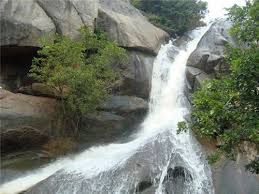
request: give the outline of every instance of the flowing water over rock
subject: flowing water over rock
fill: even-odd
[[[77,155],[61,159],[49,165],[21,177],[5,183],[0,186],[0,193],[7,194],[18,193],[22,191],[26,193],[37,194],[55,193],[60,194],[78,194],[89,193],[93,194],[108,193],[149,193],[164,194],[162,193],[175,194],[214,194],[211,172],[200,146],[190,132],[177,135],[177,122],[183,121],[189,110],[187,101],[184,94],[185,82],[185,67],[187,59],[209,27],[208,26],[193,31],[190,35],[192,40],[187,44],[185,48],[178,49],[170,42],[166,45],[162,46],[155,60],[153,69],[152,86],[150,97],[149,112],[145,120],[140,127],[139,132],[135,134],[131,137],[131,141],[124,143],[119,142],[97,147],[93,147]]]
[[[184,117],[188,112],[187,104],[184,97],[185,77],[184,79],[186,61],[191,52],[195,49],[198,42],[208,28],[207,26],[191,33],[193,40],[188,43],[185,49],[179,50],[170,42],[162,47],[154,63],[152,82],[152,87],[150,101],[149,114],[141,126],[139,132],[132,137],[135,140],[125,143],[116,143],[98,147],[94,147],[81,153],[73,158],[62,159],[42,169],[21,178],[16,179],[1,186],[0,191],[4,193],[13,193],[25,190],[32,186],[34,186],[25,193],[62,193],[66,194],[77,193],[125,193],[144,192],[148,189],[152,189],[151,193],[188,193],[192,194],[213,193],[213,187],[210,170],[203,156],[199,146],[190,133],[176,135],[177,125],[178,122],[184,120]],[[173,53],[177,53],[174,60],[170,57]]]

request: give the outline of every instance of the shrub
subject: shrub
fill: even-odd
[[[119,47],[113,42],[109,41],[105,34],[97,30],[95,34],[86,28],[80,29],[81,37],[80,41],[74,41],[67,37],[55,34],[54,41],[45,40],[41,40],[42,48],[38,52],[38,57],[34,58],[32,64],[29,75],[31,77],[38,81],[43,83],[55,90],[61,101],[62,113],[72,124],[73,127],[77,132],[82,115],[94,111],[96,107],[99,103],[107,98],[112,84],[118,77],[112,66],[126,61],[127,57],[125,50]]]

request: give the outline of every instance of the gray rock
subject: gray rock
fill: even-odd
[[[255,194],[259,189],[259,185],[258,183],[259,179],[259,175],[253,174],[245,170],[245,165],[249,163],[249,161],[253,160],[258,154],[258,147],[256,144],[245,142],[239,146],[239,150],[236,156],[236,161],[228,159],[230,158],[221,157],[219,161],[211,166],[212,172],[213,183],[215,191],[215,193],[226,194]],[[208,155],[216,152],[217,146],[221,143],[217,140],[201,138],[199,141]]]
[[[101,111],[93,114],[91,114],[86,117],[90,120],[93,120],[97,122],[103,121],[105,122],[109,121],[116,122],[124,120],[124,118],[118,115],[108,112]]]
[[[97,25],[108,33],[109,37],[123,47],[129,48],[133,48],[137,50],[148,52],[155,54],[157,53],[160,47],[161,43],[165,41],[169,37],[167,33],[156,27],[147,21],[147,19],[135,8],[130,4],[124,1],[118,0],[100,0],[99,12],[97,20]]]
[[[114,132],[111,130],[118,130],[123,127],[123,123],[125,120],[125,118],[119,115],[114,114],[114,113],[102,111],[98,111],[100,112],[93,113],[86,116],[84,121],[86,124],[87,131],[85,131],[89,134],[92,134],[96,136],[96,138],[95,139],[100,137],[106,133],[106,134]],[[97,134],[101,131],[102,131],[101,134]]]
[[[188,66],[186,68],[186,77],[188,81],[189,85],[189,88],[192,89],[194,88],[195,80],[196,80],[196,76],[201,74],[202,73],[204,72],[200,69]]]
[[[128,122],[127,118],[121,116],[111,112],[102,111],[98,111],[98,112],[87,115],[85,117],[83,120],[82,127],[80,131],[80,141],[89,145],[98,143],[113,142],[127,130],[126,125],[127,121]]]
[[[117,0],[23,0],[4,0],[0,2],[1,27],[1,46],[4,46],[2,52],[5,53],[9,52],[8,56],[3,55],[6,59],[5,66],[21,66],[22,60],[9,60],[9,56],[16,56],[16,50],[22,51],[27,50],[27,58],[31,57],[31,60],[35,56],[35,52],[40,45],[39,41],[43,36],[51,39],[53,34],[57,33],[70,36],[72,38],[77,39],[79,35],[77,30],[83,26],[87,26],[93,29],[99,27],[105,30],[110,38],[121,46],[127,49],[129,56],[129,63],[125,64],[120,67],[122,74],[122,79],[116,86],[114,90],[120,95],[135,95],[140,97],[147,98],[149,94],[153,60],[161,45],[168,37],[167,33],[151,24],[140,12],[127,1]],[[1,72],[0,79],[2,85],[14,91],[25,84],[19,80],[10,76],[3,76]],[[25,72],[27,72],[29,67],[30,62],[26,62],[27,66]],[[21,77],[24,78],[24,75],[16,75]]]
[[[102,110],[115,112],[118,113],[125,113],[140,112],[144,112],[146,111],[148,107],[148,103],[144,100],[142,98],[138,98],[133,96],[112,96],[110,99],[98,107],[98,109]]]
[[[50,35],[54,34],[56,30],[55,26],[53,22],[46,13],[36,1],[32,0],[17,0],[13,1],[7,0],[3,0],[5,1],[0,2],[0,15],[1,21],[0,19],[1,31],[1,46],[6,45],[32,46],[39,46],[39,37],[42,37],[48,34]]]
[[[244,166],[247,164],[247,160],[246,156],[242,155],[241,155],[239,159],[237,161],[233,161],[225,159],[222,159],[218,164],[214,166],[212,170],[213,178],[215,189],[215,193],[230,194],[228,193],[245,194],[253,194],[258,192],[259,190],[259,176],[246,171]]]
[[[224,59],[226,44],[229,44],[233,46],[237,46],[235,39],[228,33],[232,25],[230,21],[226,20],[220,20],[216,21],[204,35],[198,44],[196,49],[190,56],[187,62],[187,79],[192,90],[196,90],[201,83],[201,81],[208,77],[214,77],[220,74],[229,72],[229,66],[225,63]],[[198,72],[198,75],[194,75]]]
[[[93,29],[96,27],[96,18],[99,27],[105,29],[111,39],[115,41],[122,47],[133,48],[147,51],[153,53],[157,53],[161,43],[168,37],[167,33],[154,26],[135,8],[127,1],[115,0],[100,0],[100,2],[97,0],[5,0],[0,2],[1,32],[1,46],[7,45],[30,46],[40,46],[39,41],[41,37],[53,35],[55,33],[59,33],[63,35],[67,35],[74,39],[77,39],[79,35],[78,29],[83,26],[87,26]]]
[[[121,79],[116,85],[114,88],[115,93],[119,94],[120,95],[134,95],[143,98],[148,98],[151,86],[151,82],[153,65],[154,59],[155,57],[151,55],[145,54],[141,52],[131,51],[128,52],[129,58],[129,62],[118,67],[121,73]]]
[[[143,99],[132,96],[110,96],[112,97],[98,107],[96,112],[86,115],[83,120],[82,125],[80,132],[80,138],[82,142],[93,143],[97,143],[112,142],[129,136],[134,130],[138,129],[137,127],[140,123],[146,114],[147,108],[147,102]]]
[[[40,46],[39,41],[40,38],[46,36],[51,36],[56,32],[61,34],[70,36],[72,38],[77,38],[79,34],[77,30],[83,26],[87,26],[93,29],[95,24],[95,19],[98,13],[98,0],[5,0],[0,3],[1,27],[1,46],[6,45],[31,46]]]

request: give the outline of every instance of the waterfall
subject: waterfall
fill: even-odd
[[[193,31],[189,36],[193,39],[187,43],[186,47],[181,49],[174,46],[171,41],[167,44],[162,46],[154,63],[152,79],[152,86],[150,97],[149,113],[132,140],[126,143],[114,143],[102,146],[98,146],[90,148],[77,155],[60,159],[40,169],[34,171],[28,174],[0,185],[0,194],[13,194],[28,190],[24,193],[47,194],[45,193],[70,194],[78,194],[89,193],[93,194],[108,193],[139,193],[141,192],[161,194],[166,193],[179,194],[177,193],[192,194],[214,194],[213,185],[209,166],[198,143],[190,132],[181,134],[177,134],[177,122],[183,121],[189,110],[187,100],[186,102],[184,93],[185,83],[185,67],[188,57],[196,47],[199,41],[210,26],[206,26]],[[173,52],[176,57],[170,57]]]
[[[210,171],[198,144],[192,137],[190,133],[176,135],[177,122],[184,120],[184,115],[188,113],[188,109],[184,100],[185,66],[187,59],[196,46],[208,27],[204,27],[193,32],[190,36],[194,39],[188,43],[185,49],[181,50],[173,46],[172,42],[162,46],[154,63],[150,101],[150,110],[147,117],[140,127],[140,131],[136,134],[134,140],[123,144],[110,144],[105,146],[93,147],[72,158],[61,159],[46,167],[25,176],[6,183],[0,187],[0,193],[16,193],[25,190],[43,180],[45,180],[34,187],[30,193],[65,193],[69,194],[74,193],[131,193],[135,192],[140,183],[144,181],[150,181],[157,193],[164,193],[164,182],[169,168],[173,169],[180,166],[189,174],[192,180],[184,183],[186,186],[184,193],[196,194],[209,193],[213,193]],[[171,53],[177,53],[175,58],[170,57]]]

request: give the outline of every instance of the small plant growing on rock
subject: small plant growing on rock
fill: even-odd
[[[119,47],[113,42],[108,40],[104,33],[97,30],[95,34],[86,28],[80,29],[81,37],[79,41],[74,41],[67,37],[55,34],[54,41],[45,40],[41,40],[42,47],[38,52],[38,57],[33,59],[30,71],[29,76],[40,82],[45,84],[53,89],[59,98],[60,98],[63,116],[70,122],[75,132],[79,129],[80,120],[84,114],[94,111],[97,105],[102,101],[106,99],[108,95],[113,82],[117,79],[117,74],[112,67],[124,62],[127,58],[125,50]]]

